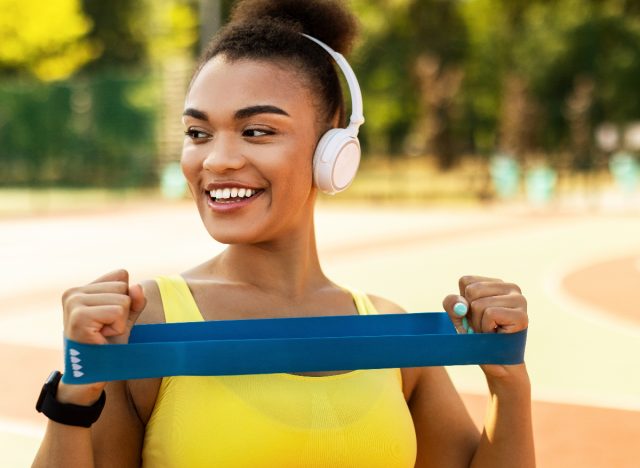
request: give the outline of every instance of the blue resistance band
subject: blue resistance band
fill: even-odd
[[[77,384],[107,381],[173,376],[230,375],[284,373],[477,364],[518,364],[523,362],[527,330],[511,334],[457,334],[447,314],[442,312],[424,313],[394,314],[234,320],[142,325],[133,326],[128,344],[89,345],[66,339],[64,383]]]

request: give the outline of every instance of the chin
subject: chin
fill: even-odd
[[[226,229],[221,228],[219,225],[215,227],[207,227],[207,230],[210,236],[217,242],[228,245],[239,244],[254,244],[261,241],[260,236],[255,232],[253,230],[241,229],[237,227]]]

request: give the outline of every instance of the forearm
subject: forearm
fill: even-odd
[[[36,468],[41,467],[90,468],[94,466],[93,450],[90,428],[62,424],[49,420],[44,438],[32,466]],[[65,403],[71,403],[81,405],[90,405],[98,399],[104,385],[84,385],[70,386],[60,383],[57,396],[58,401]]]
[[[479,445],[473,458],[471,466],[475,468],[486,467],[496,468],[503,467],[512,467],[527,468],[535,466],[535,462],[531,410],[531,392],[529,379],[524,364],[507,377],[496,379],[488,379],[489,387],[491,396],[483,433]]]
[[[48,467],[90,468],[94,467],[93,453],[90,428],[71,426],[60,424],[50,420],[42,443],[32,466],[33,468]]]

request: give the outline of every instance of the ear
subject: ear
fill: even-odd
[[[347,125],[346,111],[345,111],[344,107],[341,106],[341,108],[337,110],[333,118],[332,123],[332,124],[334,128],[339,127],[346,127]]]

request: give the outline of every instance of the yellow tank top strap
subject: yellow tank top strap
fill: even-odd
[[[376,308],[371,301],[367,294],[364,293],[349,287],[342,287],[345,291],[349,292],[352,296],[357,310],[359,315],[373,315],[378,313]]]
[[[154,279],[158,285],[164,309],[166,323],[187,322],[193,322],[204,321],[201,314],[190,290],[185,280],[179,275],[173,275],[171,276],[159,276]]]

